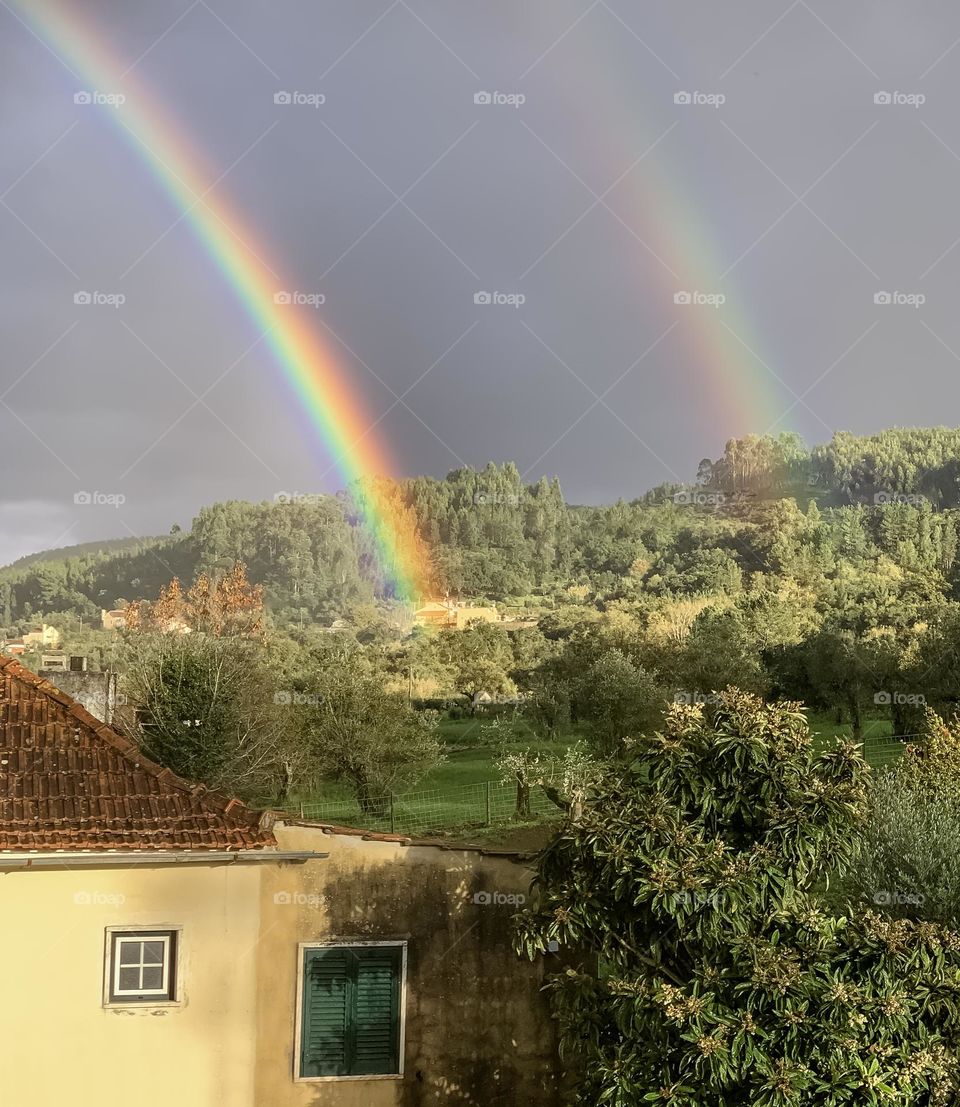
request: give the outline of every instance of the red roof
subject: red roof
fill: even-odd
[[[0,657],[0,851],[96,850],[233,850],[272,847],[277,844],[261,813],[182,778],[144,757],[136,744],[86,711],[79,703],[13,659]]]

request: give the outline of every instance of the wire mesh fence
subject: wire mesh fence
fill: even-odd
[[[299,804],[297,810],[302,818],[390,833],[415,834],[452,828],[495,826],[540,819],[551,814],[558,815],[560,811],[539,788],[531,788],[524,804],[515,783],[492,780],[444,790],[429,790],[393,795],[382,803],[364,810],[354,799]]]
[[[448,789],[425,790],[394,795],[364,810],[354,797],[300,804],[294,809],[303,819],[400,834],[419,834],[456,828],[475,828],[538,820],[559,815],[559,809],[539,787],[531,787],[527,796],[519,797],[516,783],[511,781],[490,780]],[[892,766],[899,760],[907,744],[918,735],[906,734],[894,736],[865,736],[862,741],[863,755],[870,766],[877,770]]]
[[[892,766],[898,761],[907,745],[919,735],[908,734],[898,736],[864,737],[862,744],[864,758],[873,769],[880,769]]]

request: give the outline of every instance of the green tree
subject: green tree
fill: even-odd
[[[290,695],[295,705],[302,704],[304,732],[310,767],[317,777],[339,781],[349,786],[365,816],[383,817],[391,794],[408,789],[442,760],[436,713],[413,710],[402,693],[386,690],[386,674],[367,653],[353,647],[334,645],[321,652],[315,652]]]
[[[828,878],[849,865],[865,801],[865,764],[850,744],[817,753],[803,715],[794,704],[765,705],[753,696],[730,691],[709,723],[700,708],[673,708],[662,733],[640,742],[633,762],[595,788],[578,817],[562,828],[537,861],[531,909],[520,921],[519,947],[533,957],[558,941],[569,967],[549,978],[568,1064],[578,1074],[577,1103],[626,1107],[653,1102],[685,1107],[833,1107],[875,1104],[931,1105],[952,1103],[957,1092],[959,935],[858,910],[829,914],[819,893]]]
[[[202,633],[182,634],[133,634],[127,641],[124,654],[123,693],[136,712],[135,735],[147,755],[185,778],[252,799],[274,798],[283,802],[304,761],[296,722],[277,693],[276,680],[268,651],[255,641],[232,637],[215,638]]]

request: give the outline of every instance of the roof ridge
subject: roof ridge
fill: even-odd
[[[208,788],[205,784],[188,780],[149,758],[133,740],[90,713],[75,699],[48,680],[27,668],[15,658],[0,657],[0,674],[7,673],[11,678],[24,682],[61,706],[67,714],[94,733],[96,737],[134,765],[167,786],[186,792],[204,807],[209,807],[212,813],[240,821],[245,820],[250,827],[259,827],[263,820],[263,811],[249,807],[239,799]]]

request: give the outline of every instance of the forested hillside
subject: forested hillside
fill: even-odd
[[[423,477],[399,483],[391,490],[398,510],[412,516],[432,556],[436,594],[547,607],[564,602],[653,601],[664,598],[719,596],[760,606],[769,594],[806,594],[838,611],[847,608],[868,620],[884,609],[902,621],[922,604],[956,596],[960,487],[960,430],[892,430],[862,439],[843,433],[809,453],[794,434],[731,440],[722,458],[702,461],[690,486],[663,486],[632,501],[603,506],[566,505],[557,480],[524,485],[515,464],[456,470],[443,479]],[[0,571],[0,622],[9,629],[40,615],[70,614],[94,619],[101,610],[141,598],[153,599],[174,576],[186,581],[244,562],[251,580],[263,585],[268,607],[277,625],[329,620],[354,607],[390,597],[389,575],[380,566],[348,494],[306,496],[284,503],[225,502],[202,509],[188,532],[134,542],[94,544],[23,560]]]

